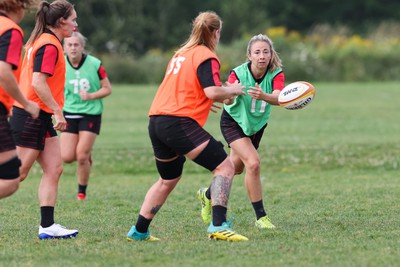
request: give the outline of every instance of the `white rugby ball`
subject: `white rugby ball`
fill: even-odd
[[[307,82],[302,81],[298,81],[288,85],[283,89],[281,91],[278,98],[279,105],[285,108],[290,110],[294,110],[301,109],[305,107],[314,99],[315,95],[315,89],[313,85]]]

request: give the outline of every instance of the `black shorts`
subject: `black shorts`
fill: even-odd
[[[247,137],[250,138],[253,145],[257,150],[258,148],[265,129],[267,126],[267,124],[261,128],[258,132],[250,136],[246,135],[243,131],[239,124],[234,120],[226,110],[223,110],[222,114],[221,115],[220,125],[221,131],[225,139],[229,146],[232,142],[241,138]]]
[[[203,143],[211,139],[213,137],[206,131],[193,119],[186,117],[164,116],[150,116],[148,129],[154,152],[155,157],[159,159],[169,159],[178,155],[184,155],[191,151]]]
[[[45,143],[45,139],[51,137],[57,136],[57,132],[53,127],[52,114],[45,112],[42,110],[40,111],[39,118],[36,119],[32,118],[30,114],[23,109],[14,106],[12,113],[13,114],[10,120],[11,127],[14,139],[17,146],[35,149],[36,150],[44,150]]]
[[[67,122],[67,128],[63,131],[65,132],[77,134],[81,131],[88,131],[96,134],[99,135],[101,126],[101,115],[95,115],[79,114],[69,113],[64,111],[64,116]]]
[[[11,130],[10,125],[8,121],[8,114],[7,110],[4,105],[0,102],[0,152],[4,152],[16,149],[15,143],[13,139]]]

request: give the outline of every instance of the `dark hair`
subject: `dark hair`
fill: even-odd
[[[207,12],[202,12],[197,16],[193,22],[191,34],[188,39],[181,47],[177,52],[178,53],[201,44],[204,45],[213,51],[216,49],[217,43],[214,37],[215,31],[220,30],[222,25],[222,22],[220,18],[215,12],[211,11],[205,11]]]
[[[18,11],[18,10],[26,8],[30,6],[34,0],[0,0],[0,10],[1,10],[7,13],[14,12]]]
[[[73,4],[72,4],[65,0],[57,0],[49,4],[47,1],[40,2],[38,9],[36,13],[35,26],[26,45],[32,44],[44,31],[48,26],[57,28],[60,24],[60,18],[67,19],[71,14],[74,8]]]

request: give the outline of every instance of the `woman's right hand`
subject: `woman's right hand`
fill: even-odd
[[[25,111],[26,111],[35,119],[39,117],[40,108],[39,108],[38,104],[32,101],[28,100],[27,104],[24,107]]]
[[[63,115],[61,110],[59,111],[55,111],[54,113],[55,125],[52,127],[56,130],[60,131],[64,131],[66,128],[67,127],[67,123]]]

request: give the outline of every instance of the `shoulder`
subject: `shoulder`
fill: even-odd
[[[89,62],[95,63],[100,65],[101,64],[101,60],[98,58],[89,54],[86,54],[86,60],[91,61]]]

